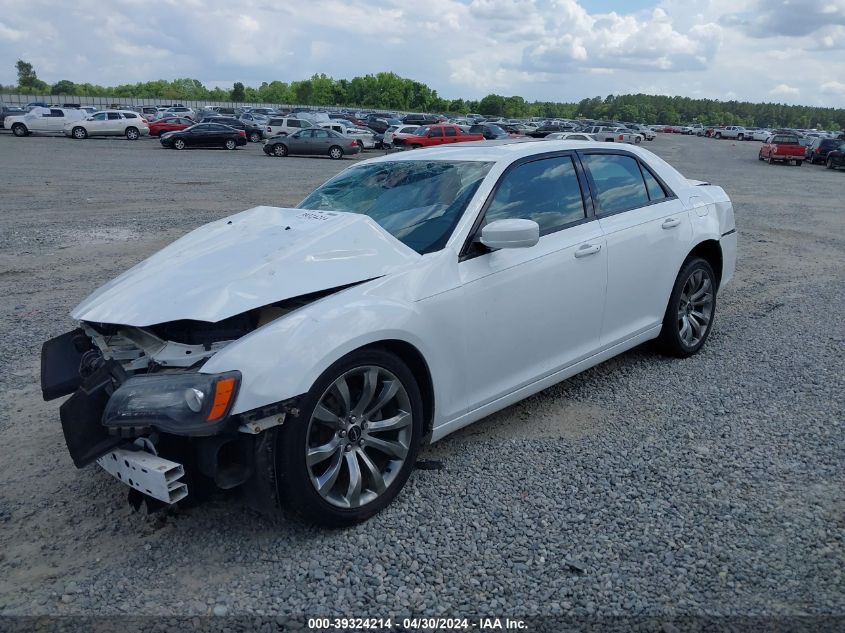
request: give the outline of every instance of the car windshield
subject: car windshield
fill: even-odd
[[[345,170],[318,188],[301,202],[297,208],[317,210],[350,212],[369,216],[392,235],[420,254],[437,251],[443,248],[471,198],[492,166],[491,162],[469,161],[393,161],[367,164]]]

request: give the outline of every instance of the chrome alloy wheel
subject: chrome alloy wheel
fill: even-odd
[[[714,302],[713,286],[709,276],[704,270],[698,269],[693,272],[684,285],[679,301],[677,319],[680,340],[688,347],[694,347],[701,341],[706,334],[713,316]]]
[[[312,484],[323,499],[334,506],[342,508],[358,508],[373,501],[388,489],[399,473],[410,451],[413,426],[411,401],[405,387],[395,375],[382,367],[367,365],[349,370],[333,382],[319,399],[309,422],[306,437],[306,462]]]

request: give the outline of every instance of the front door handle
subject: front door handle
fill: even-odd
[[[668,229],[676,227],[681,223],[680,219],[674,218],[667,218],[662,224],[662,229]]]
[[[579,258],[587,256],[598,253],[601,249],[601,245],[584,244],[575,251],[575,257]]]

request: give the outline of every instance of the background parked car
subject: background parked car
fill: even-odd
[[[4,104],[0,104],[0,129],[4,129],[4,121],[7,116],[23,116],[26,112],[23,108],[19,107],[12,106],[8,106]]]
[[[314,125],[309,121],[295,117],[282,117],[280,118],[271,118],[265,127],[265,136],[269,138],[275,136],[282,136],[295,133],[301,130],[314,127]]]
[[[503,128],[496,124],[486,122],[471,126],[469,130],[469,134],[481,134],[485,140],[489,140],[509,138],[509,134]]]
[[[187,148],[210,148],[215,147],[235,150],[239,146],[248,144],[245,130],[240,130],[218,123],[200,123],[180,131],[168,132],[161,135],[160,142],[163,147],[172,148],[179,150]]]
[[[366,128],[351,127],[337,121],[321,125],[322,128],[331,130],[353,140],[357,141],[360,145],[362,150],[375,148],[376,143],[374,131]]]
[[[384,147],[390,149],[393,145],[394,135],[410,135],[417,130],[419,126],[411,124],[412,125],[400,124],[398,125],[393,125],[388,128],[384,134],[383,140],[382,142]]]
[[[590,141],[595,141],[596,139],[591,135],[584,132],[553,132],[544,137],[545,140],[567,140]]]
[[[193,109],[179,105],[174,105],[164,109],[159,116],[162,118],[172,116],[177,116],[187,118],[194,120],[197,118],[197,114]]]
[[[203,118],[201,123],[215,123],[224,125],[235,129],[244,131],[247,139],[251,142],[257,143],[266,137],[265,130],[266,124],[260,123],[253,118],[246,120],[232,117],[216,116]]]
[[[158,119],[149,123],[150,136],[159,136],[165,132],[178,131],[189,127],[195,124],[193,121],[187,118],[175,117],[165,117],[167,118]]]
[[[842,143],[838,149],[828,152],[826,160],[826,166],[828,169],[845,168],[845,143]]]
[[[820,163],[825,165],[829,152],[836,150],[843,144],[841,140],[826,138],[822,138],[816,137],[805,150],[806,158],[811,164]]]
[[[293,154],[306,155],[327,155],[331,158],[337,160],[348,154],[353,155],[361,151],[359,143],[343,136],[334,131],[320,128],[308,128],[285,136],[276,136],[265,141],[263,150],[266,154],[281,157]]]
[[[82,120],[66,122],[63,127],[63,132],[66,136],[78,139],[83,139],[93,136],[124,136],[130,140],[136,140],[141,136],[149,135],[150,131],[147,122],[136,112],[128,110],[104,110],[96,113]]]
[[[11,130],[16,137],[23,137],[33,133],[62,133],[64,125],[68,122],[82,120],[85,116],[85,112],[75,109],[52,108],[35,106],[23,114],[15,115],[7,115],[4,122],[5,127]]]

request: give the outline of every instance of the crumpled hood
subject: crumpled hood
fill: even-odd
[[[290,298],[379,277],[418,259],[420,255],[394,238],[369,217],[359,214],[288,209],[262,206],[199,227],[98,289],[72,311],[71,317],[80,320],[142,327],[182,319],[216,322],[246,311]]]

